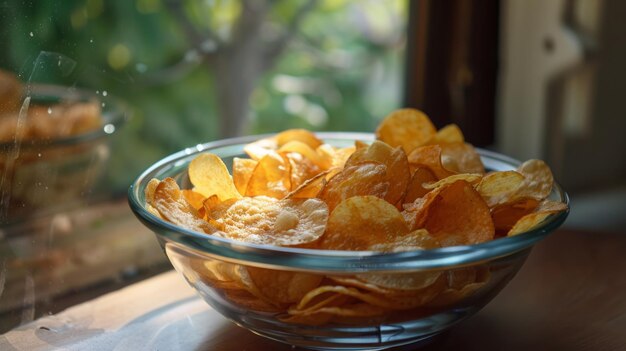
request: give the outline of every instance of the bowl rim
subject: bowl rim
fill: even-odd
[[[364,272],[415,271],[446,268],[458,268],[481,263],[513,254],[530,247],[556,229],[563,223],[569,214],[569,196],[555,180],[552,193],[568,206],[567,210],[550,216],[537,228],[514,236],[500,238],[474,245],[455,246],[426,250],[386,253],[367,251],[351,251],[321,250],[272,246],[245,243],[225,238],[221,238],[190,230],[165,221],[149,212],[143,205],[145,184],[157,173],[185,166],[195,154],[248,143],[275,134],[260,134],[213,141],[184,149],[159,160],[138,176],[128,189],[128,200],[132,211],[138,219],[155,232],[159,239],[180,244],[201,254],[222,260],[242,264],[253,264],[260,267],[310,271],[353,272]],[[341,139],[371,141],[375,138],[372,133],[345,132],[317,132],[314,134],[323,140]],[[504,163],[512,168],[522,163],[518,160],[492,151],[476,148],[481,157]]]
[[[24,96],[22,100],[27,97],[32,97],[31,105],[35,101],[43,99],[58,99],[59,102],[66,101],[75,102],[73,101],[83,102],[95,100],[105,105],[102,108],[102,114],[103,122],[100,128],[95,129],[88,132],[55,139],[24,139],[19,142],[19,148],[23,150],[34,149],[44,147],[48,148],[75,145],[99,139],[114,133],[130,119],[130,108],[125,102],[110,94],[100,95],[84,88],[51,84],[34,83],[24,85]],[[16,146],[15,141],[7,141],[5,142],[0,142],[0,151],[6,151],[13,150]]]

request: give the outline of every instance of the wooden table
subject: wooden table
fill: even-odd
[[[443,334],[424,350],[626,350],[626,234],[603,234],[561,230],[536,246],[525,265],[513,281],[482,311]],[[222,351],[293,350],[290,346],[264,339],[236,326],[223,318],[200,299],[175,272],[169,272],[74,307],[56,315],[44,317],[0,336],[0,350],[218,350]]]

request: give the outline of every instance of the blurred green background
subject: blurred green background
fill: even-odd
[[[18,74],[23,82],[44,82],[74,86],[121,98],[130,106],[132,118],[113,138],[110,164],[103,183],[110,194],[121,194],[141,171],[159,159],[183,148],[228,136],[263,133],[293,128],[305,128],[313,130],[373,131],[379,120],[401,103],[408,1],[404,0],[377,1],[310,0],[225,0],[185,1],[139,0],[127,1],[71,0],[67,1],[15,1],[0,3],[0,68]]]

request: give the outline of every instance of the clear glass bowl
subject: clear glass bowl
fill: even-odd
[[[40,215],[55,213],[75,205],[86,198],[105,169],[109,158],[109,141],[111,137],[128,118],[128,110],[122,102],[111,96],[104,96],[76,88],[55,85],[35,84],[29,87],[27,96],[31,97],[30,106],[38,105],[43,107],[60,103],[95,102],[100,104],[102,123],[100,127],[86,132],[60,138],[0,142],[0,225],[18,224]]]
[[[235,323],[259,335],[285,343],[313,349],[332,350],[383,349],[400,345],[425,343],[434,336],[475,313],[496,296],[520,268],[534,245],[563,223],[569,212],[563,212],[550,217],[537,229],[512,237],[507,237],[476,245],[449,247],[432,250],[394,253],[331,251],[253,245],[205,235],[176,226],[153,215],[146,209],[144,190],[150,179],[172,177],[184,188],[190,188],[187,172],[188,163],[201,152],[211,152],[221,157],[230,167],[233,157],[244,157],[243,145],[266,136],[253,136],[212,142],[178,152],[156,163],[143,173],[129,188],[129,203],[136,216],[155,233],[166,254],[175,268],[200,295],[216,310]],[[251,273],[264,277],[277,277],[312,276],[331,284],[340,285],[363,273],[378,273],[398,277],[434,275],[441,284],[437,283],[407,295],[383,299],[390,305],[386,312],[365,313],[365,317],[341,316],[310,318],[290,317],[285,310],[290,301],[269,301],[249,286]],[[478,150],[488,171],[516,169],[519,161],[485,150]],[[357,140],[372,141],[372,134],[352,133],[318,133],[319,138],[335,146],[350,146]],[[556,184],[550,198],[568,203],[567,194]],[[273,289],[287,289],[287,285],[275,285]]]

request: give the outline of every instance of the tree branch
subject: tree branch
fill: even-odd
[[[267,45],[262,58],[262,66],[264,70],[269,69],[285,49],[290,40],[294,37],[299,30],[303,19],[317,4],[317,0],[307,0],[307,2],[298,8],[291,20],[281,35],[280,35],[270,43]]]

